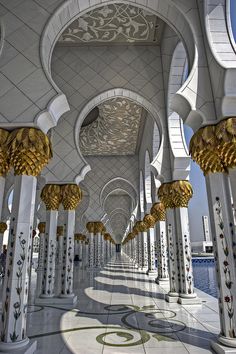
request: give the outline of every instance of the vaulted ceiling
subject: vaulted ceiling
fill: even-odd
[[[61,44],[69,44],[78,45],[90,43],[118,43],[122,44],[127,43],[134,43],[138,44],[143,43],[160,44],[161,37],[164,23],[161,19],[141,8],[119,3],[120,4],[111,4],[100,7],[88,12],[77,19],[69,25],[60,37],[58,42]]]
[[[87,101],[92,99],[100,93],[113,88],[126,88],[136,92],[142,90],[143,94],[149,100],[157,96],[160,90],[162,76],[159,63],[160,43],[165,23],[159,18],[141,8],[119,3],[113,3],[95,9],[82,15],[71,23],[61,35],[54,54],[52,69],[55,81],[67,96],[71,107],[77,117]],[[90,186],[87,200],[91,200],[85,215],[90,220],[102,211],[105,212],[106,228],[110,230],[118,242],[120,242],[126,230],[130,218],[136,204],[132,195],[127,192],[127,186],[113,186],[110,191],[104,204],[100,206],[99,196],[100,190],[103,186],[103,171],[97,168],[96,160],[101,161],[102,157],[109,160],[113,157],[127,160],[126,170],[133,168],[133,161],[138,155],[145,120],[147,112],[138,104],[125,97],[116,97],[102,102],[91,110],[83,122],[79,134],[79,143],[80,151],[88,162],[90,158],[93,166],[90,174],[85,178],[84,183]],[[77,223],[80,228],[83,223],[82,216],[78,215]],[[62,143],[60,138],[58,145],[58,150],[62,150]],[[116,177],[122,177],[122,170],[118,170]],[[131,184],[136,178],[131,170]],[[94,181],[90,185],[89,179],[95,173]],[[64,131],[58,135],[64,135]]]
[[[80,135],[80,148],[83,155],[134,155],[137,147],[142,111],[142,107],[127,99],[123,98],[116,98],[107,101],[98,106],[99,116],[90,124],[81,128]]]

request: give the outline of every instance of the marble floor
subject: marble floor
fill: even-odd
[[[133,268],[132,264],[123,256],[118,256],[99,272],[95,273],[76,268],[75,273],[75,292],[80,300],[72,309],[65,306],[46,306],[42,307],[30,305],[28,317],[28,334],[32,340],[37,340],[37,354],[54,353],[67,354],[71,353],[84,354],[113,354],[117,353],[152,354],[159,352],[172,354],[199,353],[205,354],[212,353],[209,342],[216,339],[216,335],[219,331],[219,323],[216,299],[198,290],[198,294],[202,301],[201,305],[182,306],[165,302],[164,297],[166,290],[155,284],[150,277]],[[35,275],[32,277],[32,288],[34,287]]]

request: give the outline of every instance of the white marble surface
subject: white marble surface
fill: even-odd
[[[117,256],[99,272],[94,273],[75,267],[74,288],[79,301],[71,310],[65,306],[58,308],[49,307],[29,306],[27,330],[30,338],[37,339],[38,345],[36,354],[42,354],[51,352],[65,354],[73,353],[84,354],[113,354],[117,353],[132,354],[153,354],[159,352],[173,354],[194,354],[199,353],[206,354],[213,353],[210,348],[210,341],[215,339],[219,329],[218,307],[216,299],[202,292],[197,290],[197,294],[203,301],[202,306],[182,306],[178,304],[172,304],[165,302],[164,297],[165,290],[150,280],[148,276],[134,268],[126,258]],[[101,345],[95,338],[104,333],[104,339],[112,345]],[[35,283],[35,273],[33,272],[31,302],[33,302],[33,298]],[[115,333],[109,335],[108,333],[117,331],[125,333],[127,337],[120,336]],[[137,341],[143,338],[138,346],[132,344]]]

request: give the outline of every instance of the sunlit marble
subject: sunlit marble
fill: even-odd
[[[130,262],[124,257],[118,255],[98,273],[89,272],[80,267],[75,267],[74,285],[75,293],[78,297],[78,303],[74,307],[62,306],[54,307],[46,306],[42,307],[30,305],[28,311],[28,336],[37,340],[38,344],[36,354],[51,353],[106,354],[115,353],[154,354],[159,349],[162,354],[169,353],[181,354],[190,353],[212,353],[210,346],[210,341],[215,340],[219,329],[219,317],[217,311],[217,300],[201,291],[196,291],[203,305],[191,306],[185,306],[174,303],[167,303],[164,299],[165,290],[158,285],[141,271],[134,269]],[[35,274],[33,271],[32,290],[30,304],[34,302]]]

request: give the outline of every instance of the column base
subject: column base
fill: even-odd
[[[157,273],[158,272],[154,269],[150,269],[152,270],[147,270],[146,274],[150,276],[151,277],[155,277]]]
[[[95,267],[88,267],[87,270],[89,272],[100,272],[101,270],[101,268]]]
[[[236,347],[229,347],[219,343],[220,342],[217,342],[211,341],[211,346],[214,351],[218,354],[235,354],[236,352]],[[228,340],[230,344],[230,338],[229,340],[225,339],[226,343]],[[221,340],[220,336],[219,339],[220,340]],[[234,340],[235,342],[235,339]]]
[[[1,353],[20,354],[34,354],[37,348],[37,341],[30,341],[29,338],[25,338],[27,339],[18,342],[12,343],[10,343],[0,342],[0,351]]]
[[[137,269],[146,274],[147,274],[148,270],[146,267],[140,267]]]
[[[49,298],[36,298],[35,301],[35,305],[40,305],[38,306],[47,305],[74,305],[77,301],[77,295],[76,297],[73,293],[71,296],[67,296],[63,297],[61,296]]]
[[[189,297],[189,299],[186,295],[186,297],[182,297],[180,296],[178,300],[178,303],[182,305],[202,305],[202,302],[197,296],[193,297]]]
[[[155,283],[163,287],[164,285],[164,287],[169,286],[169,278],[158,278],[158,276],[155,280]]]
[[[170,293],[166,294],[165,299],[167,302],[172,303],[178,303],[179,295],[179,293],[175,293],[169,292]]]

